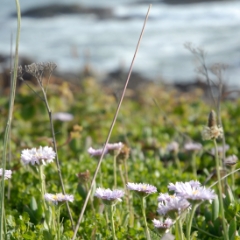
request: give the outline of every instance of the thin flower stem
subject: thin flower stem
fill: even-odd
[[[114,172],[114,187],[116,190],[117,186],[117,162],[116,164],[117,160],[115,154],[114,157],[113,161],[114,161],[113,167],[114,169],[113,168]]]
[[[43,170],[43,167],[45,166],[41,165],[40,165],[38,169],[39,173],[39,177],[41,182],[41,191],[42,199],[45,211],[46,211],[47,207],[46,206],[44,195],[46,193],[45,190],[45,178]]]
[[[109,215],[107,211],[105,211],[104,215],[105,213],[105,216],[106,222],[109,223],[109,216],[107,215]],[[105,204],[104,207],[105,209]],[[109,211],[110,211],[110,210],[109,209]]]
[[[232,191],[236,190],[235,189],[235,180],[234,173],[232,173],[231,176],[231,181]],[[231,168],[233,172],[235,170],[235,166],[234,166]]]
[[[184,238],[182,226],[182,222],[181,218],[179,218],[176,223],[176,227],[177,235],[179,236],[179,240],[184,240]]]
[[[125,183],[128,183],[128,170],[127,161],[125,158],[124,163],[124,171]]]
[[[113,240],[116,240],[115,228],[113,216],[114,216],[114,205],[111,205],[110,208],[110,217],[112,232]]]
[[[103,160],[104,153],[106,149],[106,147],[108,143],[114,126],[123,101],[128,84],[131,75],[134,62],[138,51],[145,27],[148,17],[151,8],[151,4],[150,3],[148,10],[139,39],[137,45],[132,62],[130,66],[129,72],[120,100],[116,111],[110,128],[106,140],[103,150],[96,169],[91,183],[89,192],[88,193],[83,206],[77,223],[72,240],[76,240],[75,239],[77,235],[77,232],[81,222],[82,222],[83,217],[88,201],[90,197],[91,191],[93,187],[99,170],[102,162]]]
[[[60,240],[61,236],[60,230],[61,228],[60,224],[61,226],[60,221],[60,210],[61,206],[56,206],[57,210],[56,212],[57,218],[56,220],[57,222],[56,226],[57,224],[57,240]]]
[[[126,195],[126,204],[127,204],[130,217],[130,224],[131,224],[132,214],[133,216],[131,209],[130,203],[129,200],[130,202],[129,195],[129,190],[127,189],[125,180],[122,168],[122,164],[119,164],[119,170],[123,186],[124,186],[124,189],[127,194]],[[131,226],[133,225],[129,225]]]
[[[102,178],[102,171],[100,167],[99,172],[100,186],[101,187],[103,187]],[[91,189],[89,188],[88,192],[90,192]]]
[[[91,196],[90,201],[91,207],[94,214],[95,214],[96,210],[95,212],[95,207],[94,206],[92,197]],[[84,185],[85,185],[86,192],[90,191],[89,190],[89,185],[87,181]],[[102,186],[101,185],[101,187],[102,187]]]
[[[126,188],[126,201],[127,201],[129,213],[129,219],[130,227],[133,227],[134,225],[134,213],[132,205],[132,195],[130,195],[130,191]],[[125,158],[124,163],[124,176],[125,182],[126,183],[128,183],[128,170],[127,161]],[[126,184],[125,184],[125,188],[126,186]]]
[[[41,188],[40,192],[41,191],[43,206],[46,222],[46,223],[48,227],[48,229],[50,229],[51,223],[51,215],[49,210],[49,206],[47,206],[45,200],[44,196],[46,192],[45,182],[44,169],[43,170],[44,166],[42,165],[41,164],[38,168],[39,175],[41,187]]]
[[[4,210],[4,226],[5,236],[5,240],[7,236],[6,237],[7,229],[7,224],[6,220],[7,222],[5,212]]]
[[[197,179],[197,174],[196,159],[196,153],[194,152],[193,151],[192,156],[191,163],[194,177]]]
[[[52,136],[53,142],[54,150],[56,154],[56,161],[58,173],[60,181],[61,189],[62,187],[62,192],[64,195],[66,194],[64,185],[62,176],[60,164],[58,156],[57,146],[56,141],[54,128],[52,116],[52,112],[49,106],[47,96],[45,91],[41,83],[41,81],[38,81],[41,87],[44,98],[44,102],[46,106],[48,112],[50,123]],[[66,202],[66,204],[68,212],[69,217],[71,222],[72,228],[74,231],[74,225],[72,216],[70,208],[68,202]]]
[[[193,218],[196,210],[198,206],[198,204],[193,204],[192,207],[188,221],[187,225],[186,226],[186,234],[187,240],[191,240],[191,230]]]
[[[182,171],[180,160],[179,161],[178,154],[176,153],[174,153],[174,161],[177,167],[179,172],[181,173]]]
[[[218,151],[217,147],[217,143],[215,139],[212,141],[214,142],[215,150],[215,156],[216,168],[218,183],[218,194],[220,206],[221,218],[222,216],[223,231],[224,239],[227,240],[229,239],[228,235],[227,228],[225,221],[224,207],[223,203],[223,199],[222,188],[220,172],[219,163]]]
[[[3,145],[2,164],[2,170],[3,172],[2,175],[3,180],[4,178],[6,166],[7,152],[7,147],[9,140],[12,118],[13,113],[15,96],[17,79],[18,59],[18,51],[20,39],[21,18],[21,14],[19,1],[15,0],[17,13],[17,25],[16,44],[15,51],[14,66],[14,70],[13,75],[11,78],[11,90],[10,97],[9,110],[8,119],[5,130],[4,137]],[[1,181],[0,199],[1,203],[0,210],[0,240],[1,240],[5,239],[4,232],[4,208],[5,210],[4,203],[4,195],[5,195],[4,191],[5,185],[5,181]]]
[[[119,164],[118,169],[119,167],[120,178],[121,176],[122,183],[124,187],[125,193],[127,191],[126,184],[123,172],[122,168],[122,164]],[[128,198],[126,199],[127,201],[127,205],[128,203]]]
[[[142,212],[144,220],[145,229],[146,237],[147,240],[151,240],[151,239],[147,223],[145,211],[145,197],[141,197],[141,204]]]
[[[55,205],[51,205],[50,207],[49,205],[49,209],[51,209],[51,230],[52,228],[55,233],[57,229],[57,222],[56,213],[56,209]]]

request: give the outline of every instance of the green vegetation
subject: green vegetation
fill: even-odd
[[[201,132],[207,121],[207,116],[211,109],[200,91],[196,89],[194,92],[184,93],[155,84],[148,84],[134,92],[134,96],[125,98],[111,138],[110,142],[122,142],[130,149],[130,155],[127,161],[128,182],[146,183],[156,186],[159,193],[166,193],[168,184],[183,181],[197,180],[208,187],[217,180],[216,175],[212,174],[215,168],[215,162],[210,150],[215,146],[212,141],[202,141]],[[53,112],[68,112],[74,115],[74,120],[67,122],[54,119],[54,125],[62,174],[66,193],[74,195],[74,202],[69,204],[75,225],[86,196],[89,185],[97,164],[96,158],[89,156],[87,151],[89,147],[102,148],[117,106],[117,100],[111,92],[98,84],[94,78],[86,78],[80,86],[65,82],[49,85],[47,94],[50,107]],[[47,112],[44,103],[35,93],[41,94],[41,89],[36,85],[29,83],[34,92],[24,83],[18,90],[16,96],[11,133],[11,146],[8,150],[7,168],[13,171],[12,178],[5,181],[6,188],[5,193],[6,239],[54,239],[55,233],[52,229],[48,230],[45,225],[44,218],[43,199],[40,191],[41,185],[36,166],[23,165],[20,160],[21,150],[42,146],[52,146],[51,131]],[[126,200],[126,192],[122,202],[117,205],[114,220],[117,239],[145,239],[144,226],[144,220],[142,216],[141,201],[128,192],[131,204],[130,213]],[[103,210],[104,206],[100,200],[92,196],[85,212],[83,221],[80,226],[77,239],[111,239],[111,226],[109,217]],[[211,205],[206,201],[197,209],[192,226],[193,239],[221,239],[222,235],[221,224],[221,218],[213,210],[215,202]],[[230,147],[226,155],[238,155],[239,149],[238,115],[240,110],[238,100],[225,100],[222,104],[223,125],[227,143]],[[234,174],[234,186],[230,176],[226,179],[229,186],[227,196],[224,200],[225,218],[230,225],[229,229],[230,239],[234,239],[231,234],[237,235],[239,228],[239,191],[237,187],[239,183],[238,173]],[[95,186],[113,189],[114,184],[113,161],[113,156],[108,154],[104,158]],[[52,193],[62,192],[55,162],[45,166],[44,170],[47,192]],[[157,193],[148,196],[146,200],[146,214],[149,228],[153,239],[158,239],[151,220],[161,218],[157,211]],[[60,219],[62,226],[61,239],[71,239],[73,234],[68,214],[67,209],[62,207]],[[192,153],[184,149],[184,144],[190,141],[202,143],[203,147],[195,156],[197,175],[197,179],[192,167]],[[8,115],[8,97],[1,96],[1,125],[4,126]],[[167,150],[167,146],[174,141],[179,142],[179,150],[177,154],[181,169],[175,163],[176,154]],[[119,170],[126,171],[121,161],[117,167],[117,188],[125,189]],[[89,174],[86,182],[75,176],[88,170]],[[175,234],[175,226],[171,231]],[[222,144],[220,139],[217,144]],[[183,224],[183,230],[187,225]]]

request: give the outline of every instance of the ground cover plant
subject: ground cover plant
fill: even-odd
[[[239,174],[238,170],[239,141],[238,119],[240,103],[238,99],[224,99],[221,74],[223,67],[216,64],[212,71],[216,78],[217,92],[211,92],[208,98],[198,88],[191,92],[180,92],[163,84],[147,84],[126,95],[124,100],[108,144],[104,146],[119,100],[113,90],[102,86],[94,77],[87,77],[80,83],[54,82],[52,76],[56,67],[54,63],[34,63],[30,65],[18,67],[16,73],[21,84],[17,91],[12,116],[13,122],[5,128],[11,107],[7,93],[1,96],[1,138],[3,139],[9,128],[9,139],[1,149],[2,160],[1,179],[2,186],[1,197],[1,239],[162,239],[229,239],[238,239],[240,231],[239,206]],[[200,59],[200,69],[209,85],[209,90],[213,89],[203,51],[188,44],[187,48]],[[76,228],[78,220],[88,194],[90,194],[79,228]],[[103,158],[96,180],[92,181],[100,156]],[[35,80],[30,82],[24,79],[28,72]]]

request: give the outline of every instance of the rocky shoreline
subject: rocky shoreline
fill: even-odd
[[[98,19],[105,19],[126,20],[136,18],[143,18],[143,16],[133,15],[125,16],[121,17],[115,15],[113,9],[109,7],[88,7],[78,4],[50,4],[46,5],[30,8],[24,11],[22,11],[21,16],[31,18],[46,18],[53,17],[61,15],[80,14],[86,14],[95,16]],[[133,4],[148,4],[153,3],[151,4],[157,3],[155,4],[161,3],[173,5],[187,4],[191,4],[203,2],[222,2],[228,0],[154,0],[151,2],[143,0],[141,1],[137,1]],[[12,13],[11,16],[16,18],[16,13]],[[151,17],[148,19],[151,20]]]
[[[60,84],[65,81],[79,86],[81,85],[82,81],[90,77],[95,79],[100,84],[105,88],[113,90],[115,92],[120,92],[123,88],[127,78],[128,72],[120,68],[102,75],[97,74],[94,70],[90,65],[85,65],[78,73],[66,72],[61,72],[56,69],[52,76],[53,82],[56,84]],[[156,79],[151,79],[137,72],[133,71],[127,88],[133,91],[146,88],[150,84],[162,85],[168,89],[175,89],[181,93],[190,93],[200,89],[203,93],[204,97],[208,98],[209,94],[209,87],[206,80],[197,78],[190,81],[184,82],[179,80],[169,84],[166,80],[160,78]],[[0,69],[3,69],[0,73],[0,88],[2,93],[7,92],[10,86],[10,70],[8,67],[10,62],[9,58],[4,56],[0,54]],[[235,99],[239,97],[240,91],[236,87],[232,91],[230,87],[225,84],[223,86],[223,98],[228,99]],[[26,58],[19,58],[19,66],[31,65],[34,61],[30,59]],[[31,75],[24,73],[24,79],[28,81],[37,82]],[[23,83],[18,80],[18,87]],[[214,86],[215,90],[213,91],[217,91],[217,86]]]

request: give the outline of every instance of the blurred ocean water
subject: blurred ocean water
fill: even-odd
[[[39,2],[28,0],[20,1],[22,11],[38,6],[42,6],[53,3],[63,3],[67,4],[76,3],[86,6],[112,7],[114,17],[109,19],[99,19],[94,15],[62,15],[45,18],[22,18],[20,44],[20,54],[31,58],[35,61],[52,61],[56,63],[59,71],[68,71],[76,72],[81,70],[85,61],[85,53],[90,52],[90,65],[100,73],[104,73],[115,69],[122,65],[126,70],[129,68],[148,7],[148,4],[137,4],[132,0],[118,0],[114,1],[104,0],[99,1],[89,0],[43,0]],[[142,41],[134,67],[134,70],[152,78],[162,77],[166,81],[187,81],[195,79],[197,75],[195,71],[196,61],[192,54],[183,47],[184,43],[191,42],[194,46],[201,47],[207,52],[206,62],[210,65],[214,63],[223,63],[229,66],[225,74],[226,83],[240,86],[240,1],[226,1],[224,2],[213,2],[184,5],[168,5],[161,3],[153,4]],[[3,0],[0,10],[0,54],[10,54],[11,34],[15,40],[16,18],[10,16],[15,12],[15,1]]]

